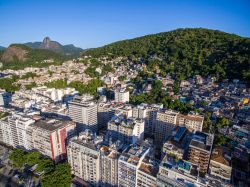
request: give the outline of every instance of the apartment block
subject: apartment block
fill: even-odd
[[[129,101],[129,91],[125,91],[127,90],[124,88],[120,89],[115,90],[115,102],[122,103],[130,102]]]
[[[168,110],[164,110],[166,111],[158,111],[157,114],[155,125],[155,129],[154,133],[155,141],[158,146],[161,146],[166,139],[171,135],[172,135],[172,131],[174,128],[176,126],[178,113],[174,111]]]
[[[232,167],[231,164],[231,156],[228,154],[226,152],[222,147],[215,147],[213,150],[210,161],[209,169],[209,173],[212,175],[220,178],[220,180],[230,182],[231,178]]]
[[[208,134],[201,132],[197,131],[193,136],[193,137],[189,145],[188,152],[188,159],[190,162],[195,164],[199,166],[199,171],[205,173],[207,173],[208,169],[211,152],[213,143],[213,136],[212,134]]]
[[[77,130],[80,132],[86,130],[84,129],[89,129],[94,132],[97,132],[98,128],[97,115],[97,105],[95,100],[93,96],[87,95],[82,95],[84,96],[79,96],[74,98],[71,102],[68,103],[69,107],[69,115],[73,121],[77,123]]]
[[[67,157],[66,152],[66,139],[74,135],[75,131],[75,123],[71,121],[64,121],[52,119],[44,119],[46,120],[41,120],[29,126],[32,128],[30,129],[29,130],[32,135],[33,143],[33,149],[38,151],[44,155],[49,157],[56,162],[57,162],[66,158]]]
[[[150,146],[144,145],[145,146],[135,145],[131,145],[124,151],[123,152],[119,158],[118,163],[118,186],[121,187],[135,187],[137,183],[137,169],[139,168],[140,164],[146,155],[150,153],[151,149]]]
[[[157,186],[160,187],[172,186],[175,187],[181,187],[196,186],[203,187],[207,186],[207,185],[203,179],[202,181],[199,175],[198,166],[182,159],[177,161],[172,157],[166,155],[161,162],[157,176]]]
[[[181,126],[184,126],[188,128],[192,129],[196,131],[202,131],[203,124],[204,118],[203,116],[191,113],[187,115],[178,114],[177,124]]]
[[[101,157],[99,149],[102,145],[103,138],[95,136],[91,131],[87,129],[83,132],[77,137],[74,137],[69,140],[67,148],[68,159],[68,163],[71,165],[72,173],[73,174],[93,186],[100,186],[101,184]]]
[[[0,106],[7,107],[5,106],[9,106],[8,105],[11,100],[11,94],[7,92],[3,91],[5,90],[0,90]]]
[[[159,165],[157,161],[153,158],[148,155],[146,155],[142,160],[137,170],[137,175],[136,180],[137,178],[136,186],[141,187],[156,187],[157,185],[157,175],[159,167]]]
[[[137,118],[144,119],[145,123],[145,128],[144,130],[145,134],[149,135],[149,136],[153,135],[155,127],[155,123],[157,111],[161,110],[163,107],[163,105],[152,104],[152,105],[141,103],[143,104],[138,105],[134,107],[133,108],[133,112],[132,116],[135,118]]]
[[[99,103],[98,106],[97,116],[98,118],[98,125],[99,129],[102,128],[108,127],[107,126],[108,122],[110,121],[115,114],[115,108],[112,103]]]
[[[101,186],[104,187],[114,187],[118,186],[118,159],[120,155],[120,153],[115,147],[109,146],[103,146],[100,148],[101,160]]]
[[[139,141],[143,140],[144,136],[144,122],[142,119],[130,118],[126,118],[126,116],[122,115],[118,115],[120,116],[114,116],[110,122],[108,124],[108,134],[110,138],[114,141],[118,140],[126,144],[133,144]]]
[[[162,151],[162,158],[167,154],[171,154],[176,156],[176,158],[181,159],[183,159],[185,151],[186,151],[191,140],[192,134],[186,127],[178,126],[176,126],[173,130],[172,134],[171,136],[167,138],[166,142],[163,144]]]
[[[17,147],[27,149],[27,151],[31,147],[27,133],[28,126],[34,123],[35,122],[33,119],[22,113],[13,113],[4,119],[0,121],[0,141],[1,141],[6,144],[11,146],[17,148]]]

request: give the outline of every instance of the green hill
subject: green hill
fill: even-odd
[[[47,66],[51,64],[59,64],[63,62],[63,61],[67,59],[64,55],[59,54],[49,50],[41,49],[32,49],[24,45],[20,44],[13,44],[0,53],[0,58],[3,64],[3,69],[22,69],[26,67],[43,67]],[[44,62],[44,60],[53,60],[53,62]]]
[[[173,31],[150,35],[145,36],[133,39],[116,42],[102,47],[88,50],[82,53],[82,55],[91,55],[95,57],[105,56],[108,55],[112,57],[121,56],[125,56],[131,59],[138,59],[138,57],[142,58],[147,64],[153,67],[156,66],[160,68],[162,74],[169,73],[178,79],[183,79],[198,74],[203,76],[214,75],[220,78],[236,78],[250,80],[250,39],[219,31],[200,28],[195,29],[178,29]]]

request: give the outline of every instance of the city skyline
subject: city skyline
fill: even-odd
[[[53,40],[57,41],[63,44],[73,44],[84,49],[86,48],[99,47],[116,41],[138,37],[145,35],[168,31],[180,28],[190,28],[199,27],[218,30],[239,35],[245,37],[250,37],[250,25],[248,21],[250,17],[248,10],[250,6],[249,2],[245,0],[236,1],[232,0],[228,1],[223,0],[204,2],[195,0],[174,2],[164,1],[145,1],[142,3],[139,1],[120,1],[118,2],[112,1],[105,2],[96,0],[90,2],[86,2],[75,0],[73,4],[66,1],[55,1],[51,2],[47,1],[18,1],[12,0],[10,1],[0,0],[0,8],[3,28],[0,31],[1,40],[0,45],[6,47],[13,43],[20,43],[41,41],[44,37],[48,36]]]

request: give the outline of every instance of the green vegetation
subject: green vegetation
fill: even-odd
[[[104,75],[110,72],[113,72],[113,69],[111,65],[109,64],[105,65],[103,65],[102,70],[102,75]]]
[[[151,92],[149,93],[142,93],[138,95],[130,95],[130,103],[136,105],[143,103],[153,104],[156,103],[162,103],[165,108],[176,110],[181,112],[182,113],[186,113],[194,108],[188,103],[184,103],[179,100],[175,100],[166,94],[162,89],[162,82],[158,80],[157,80],[153,82],[152,87],[153,88]]]
[[[39,76],[37,74],[32,72],[29,72],[27,73],[21,77],[21,79],[25,79],[37,77]]]
[[[0,119],[4,118],[9,115],[7,112],[1,112],[0,110]]]
[[[68,87],[67,86],[67,81],[64,79],[57,79],[59,80],[55,80],[50,82],[45,83],[45,87],[46,86],[49,88],[53,88],[60,89]]]
[[[230,123],[229,119],[228,119],[224,117],[219,117],[217,120],[216,126],[217,128],[221,128],[225,126],[228,126]]]
[[[98,95],[97,92],[97,88],[104,85],[104,84],[101,80],[97,79],[93,79],[89,81],[88,84],[83,84],[82,82],[78,81],[73,81],[67,86],[75,88],[79,93],[80,94],[86,93],[89,94],[97,96]]]
[[[27,85],[25,85],[25,87],[27,90],[31,90],[32,88],[37,87],[37,84],[34,82],[31,83]]]
[[[3,69],[23,69],[26,67],[46,67],[53,64],[55,65],[59,65],[64,61],[70,58],[52,51],[44,49],[32,49],[24,45],[20,44],[13,44],[10,46],[15,46],[28,52],[24,60],[19,60],[14,56],[10,62],[3,62]],[[42,62],[45,60],[49,60],[47,59],[52,59],[55,61],[53,62]]]
[[[122,76],[118,77],[119,82],[120,81],[123,81],[127,79],[127,77],[125,76]]]
[[[100,76],[100,74],[96,71],[96,67],[93,67],[91,66],[87,68],[84,72],[92,78],[96,78]]]
[[[65,163],[60,163],[62,164],[55,165],[52,160],[43,156],[38,152],[26,152],[20,149],[15,149],[10,153],[9,158],[12,162],[14,167],[18,169],[20,169],[26,164],[30,167],[35,166],[33,165],[37,164],[37,168],[36,168],[35,172],[43,172],[42,179],[42,186],[55,186],[56,183],[56,186],[70,186],[71,180],[71,170],[69,164]]]
[[[18,76],[14,75],[13,74],[12,78],[0,78],[0,88],[12,93],[19,90],[20,89],[20,85],[14,84],[19,78]]]
[[[235,35],[213,30],[198,28],[200,29],[179,29],[169,32],[161,33],[113,43],[99,48],[87,50],[81,54],[86,55],[90,55],[94,57],[106,56],[109,53],[111,57],[124,56],[130,59],[138,59],[142,57],[152,71],[156,71],[158,66],[162,75],[169,73],[174,76],[176,80],[181,80],[198,74],[204,76],[213,75],[220,79],[225,78],[233,79],[234,78],[244,79],[249,82],[250,78],[250,38],[243,38]]]
[[[84,84],[80,81],[73,81],[68,84],[67,85],[67,81],[64,79],[60,79],[58,80],[57,80],[45,83],[45,87],[46,86],[50,88],[55,88],[59,89],[69,87],[75,88],[79,93],[80,94],[84,94],[84,93],[93,95],[97,96],[97,88],[104,85],[103,81],[102,81],[98,79],[94,79],[90,80],[87,84]]]
[[[64,163],[56,165],[55,170],[45,175],[42,179],[42,186],[46,187],[57,186],[70,187],[71,181],[72,180],[71,173],[71,169],[68,163]]]

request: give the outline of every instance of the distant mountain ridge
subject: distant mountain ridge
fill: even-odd
[[[2,46],[0,46],[0,51],[7,49],[6,48]]]
[[[52,41],[49,37],[45,37],[42,42],[31,42],[25,43],[23,44],[31,48],[36,49],[45,49],[53,51],[64,55],[71,56],[79,56],[83,49],[76,47],[72,44],[67,45],[63,45],[56,41]]]

